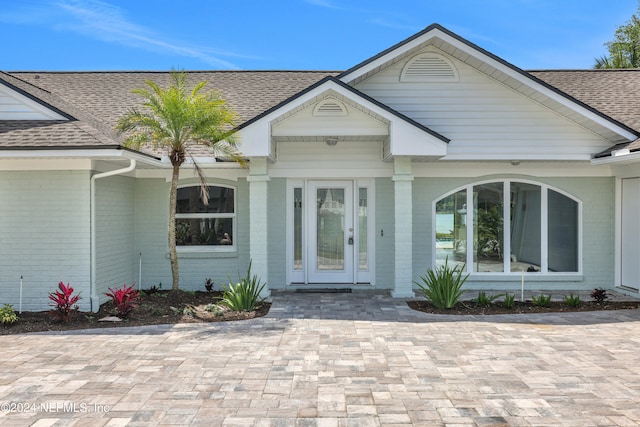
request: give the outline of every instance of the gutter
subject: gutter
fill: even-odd
[[[96,174],[91,177],[90,184],[90,222],[91,226],[90,235],[91,244],[90,255],[90,291],[91,311],[96,313],[99,309],[99,296],[96,289],[96,234],[95,183],[97,179],[123,174],[134,170],[136,166],[136,159],[129,159],[130,163],[128,167],[107,172]]]

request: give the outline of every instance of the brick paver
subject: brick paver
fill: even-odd
[[[358,292],[351,294],[308,294],[274,293],[270,316],[249,321],[18,335],[0,336],[0,425],[5,426],[368,426],[635,426],[640,424],[640,310],[532,315],[468,316],[429,315],[412,311],[404,303],[380,294]]]

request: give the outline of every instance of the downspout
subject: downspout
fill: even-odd
[[[96,284],[96,230],[95,187],[95,180],[121,174],[127,173],[134,170],[136,166],[136,159],[130,159],[130,164],[128,167],[107,172],[96,174],[91,177],[90,184],[90,218],[91,223],[90,238],[91,242],[90,243],[91,248],[90,259],[90,293],[91,311],[96,313],[99,309],[99,295],[97,295]]]

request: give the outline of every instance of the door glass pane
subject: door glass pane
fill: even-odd
[[[504,272],[503,249],[503,203],[504,183],[499,182],[480,185],[473,187],[474,216],[474,267],[473,271],[482,272]]]
[[[510,272],[540,272],[541,260],[541,187],[537,185],[515,182],[511,182],[510,193],[511,237]]]
[[[358,222],[359,226],[358,228],[359,264],[359,270],[364,271],[368,270],[368,246],[367,236],[368,238],[367,227],[368,223],[367,188],[359,188],[359,199]]]
[[[571,199],[553,190],[548,190],[548,271],[553,272],[578,272],[578,203]]]
[[[466,262],[467,238],[466,216],[467,212],[466,199],[466,190],[463,190],[442,199],[436,203],[436,267],[442,267],[448,259],[449,266],[454,267],[456,266],[463,267]]]
[[[302,196],[302,188],[294,188],[294,260],[293,258],[294,265],[294,270],[302,270],[302,217],[303,213]]]
[[[345,214],[344,197],[345,199],[345,190],[340,188],[317,188],[317,270],[344,270],[344,250],[345,236],[344,232]]]

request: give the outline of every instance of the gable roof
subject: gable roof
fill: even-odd
[[[383,69],[393,64],[413,56],[429,45],[474,68],[505,86],[562,115],[608,140],[614,143],[624,142],[639,137],[640,132],[590,106],[560,89],[513,65],[441,26],[437,24],[432,24],[423,30],[340,74],[337,78],[349,84],[355,85]]]
[[[239,128],[244,128],[274,110],[282,107],[328,79],[351,88],[357,81],[381,68],[415,53],[426,42],[432,43],[440,50],[480,69],[484,73],[505,85],[605,136],[613,143],[611,147],[626,146],[640,134],[640,70],[538,70],[527,73],[451,32],[436,23],[424,30],[343,72],[333,71],[188,71],[190,82],[207,80],[210,88],[217,88],[240,115]],[[0,84],[13,89],[64,115],[69,121],[30,122],[0,120],[0,149],[85,148],[107,148],[120,147],[120,141],[113,129],[119,117],[128,109],[138,104],[139,98],[130,91],[135,88],[144,86],[146,80],[152,80],[162,85],[169,81],[169,72],[20,72],[0,73]],[[355,90],[353,95],[374,103],[407,123],[419,124]],[[444,138],[421,125],[422,130],[434,136]]]

